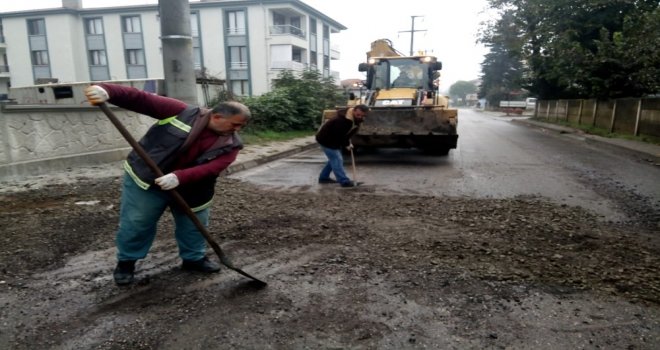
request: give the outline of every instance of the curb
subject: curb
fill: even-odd
[[[642,160],[653,163],[660,166],[660,146],[633,141],[620,139],[612,139],[585,133],[578,129],[526,119],[516,119],[511,122],[519,123],[538,128],[554,131],[561,134],[576,134],[583,138],[585,142],[606,147],[613,150],[622,150]]]
[[[311,143],[302,146],[298,146],[291,148],[266,156],[261,157],[232,164],[224,171],[224,175],[228,175],[251,169],[260,165],[280,159],[315,148],[318,144],[315,142],[309,142]]]

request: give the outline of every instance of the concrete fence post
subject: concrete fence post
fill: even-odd
[[[615,120],[616,116],[617,104],[618,99],[615,99],[613,108],[612,113],[610,125],[610,133],[613,133],[614,131]]]
[[[598,104],[599,100],[595,98],[594,103],[592,115],[592,126],[595,126],[596,124],[596,119],[598,107]]]
[[[545,118],[548,119],[549,119],[550,103],[549,99],[547,102],[546,100],[546,114]]]
[[[556,100],[555,103],[555,107],[553,115],[556,122],[558,119],[558,110],[559,100]]]
[[[565,121],[568,122],[569,118],[569,106],[570,100],[566,100],[565,109]]]
[[[641,116],[642,106],[643,99],[641,97],[638,102],[636,118],[634,130],[634,136],[639,136],[639,124]]]
[[[579,107],[578,118],[578,125],[581,125],[581,121],[583,110],[583,104],[584,100],[582,99],[580,99]]]

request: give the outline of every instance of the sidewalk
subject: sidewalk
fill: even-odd
[[[537,121],[525,118],[523,119],[515,119],[511,121],[558,132],[564,134],[571,134],[578,135],[586,141],[586,142],[619,149],[623,150],[646,161],[654,163],[654,165],[660,165],[660,146],[658,145],[631,140],[614,138],[609,138],[585,133],[581,130],[565,126]]]
[[[262,164],[286,157],[296,153],[311,149],[318,146],[313,135],[308,137],[299,138],[286,141],[281,141],[260,145],[247,145],[239,154],[236,161],[226,170],[226,174],[234,173],[252,168]]]

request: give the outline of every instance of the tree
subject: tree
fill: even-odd
[[[520,91],[522,84],[525,70],[522,61],[522,34],[520,30],[516,25],[514,14],[510,11],[506,11],[502,15],[501,19],[489,27],[482,34],[480,41],[490,48],[490,52],[485,55],[485,59],[482,63],[482,83],[479,90],[479,96],[486,99],[490,105],[496,106],[500,100],[505,100],[512,91]]]
[[[477,92],[477,86],[473,82],[463,81],[461,80],[451,85],[449,91],[449,95],[454,98],[459,98],[463,101],[466,101],[467,94],[472,94]]]
[[[658,52],[660,38],[658,6],[658,0],[556,0],[552,1],[538,0],[489,0],[490,6],[500,11],[502,18],[486,25],[480,40],[491,47],[491,54],[500,58],[503,50],[513,57],[518,57],[525,70],[519,85],[539,97],[548,99],[557,98],[638,96],[658,92],[660,59]],[[492,33],[498,33],[505,26],[512,27],[514,32],[519,32],[520,45],[502,45]],[[484,75],[483,80],[498,80],[487,76],[487,70],[482,68]],[[494,57],[487,57],[485,63],[492,63]]]
[[[302,72],[298,78],[292,71],[285,70],[281,72],[273,83],[273,90],[260,96],[247,98],[242,101],[252,110],[253,120],[251,128],[255,129],[280,131],[299,130],[311,130],[317,128],[321,120],[323,110],[341,103],[342,97],[340,90],[332,78],[325,78],[316,70],[309,69]]]

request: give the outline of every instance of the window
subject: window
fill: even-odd
[[[128,17],[123,17],[123,32],[126,33],[140,33],[141,31],[141,26],[140,17],[138,16],[126,16]]]
[[[315,35],[317,34],[317,23],[316,19],[310,19],[310,34]]]
[[[297,47],[293,47],[292,50],[292,61],[302,63],[303,50],[301,48]]]
[[[102,19],[100,18],[95,18],[91,19],[87,19],[86,22],[86,33],[90,35],[99,35],[103,34],[103,26]]]
[[[323,38],[328,39],[329,39],[329,26],[327,25],[323,25]]]
[[[304,37],[304,33],[302,30],[301,25],[301,21],[300,17],[292,17],[290,20],[291,25],[290,26],[291,34],[293,34],[299,36]]]
[[[248,63],[247,62],[247,46],[233,46],[229,47],[230,59],[230,64],[232,69],[243,69],[247,68]]]
[[[231,83],[231,90],[234,95],[239,96],[247,96],[249,93],[249,87],[248,80],[232,80]]]
[[[29,19],[28,21],[27,19],[28,29],[28,34],[31,35],[44,35],[46,34],[45,29],[45,20],[43,19]]]
[[[317,53],[315,51],[311,51],[310,54],[310,65],[314,67],[316,67],[318,63]]]
[[[89,61],[90,61],[90,65],[95,66],[106,66],[107,64],[107,60],[105,50],[90,50],[89,52],[90,56]]]
[[[193,38],[193,57],[194,69],[198,70],[202,68],[202,51],[200,46],[199,33],[199,16],[197,12],[191,12],[190,16],[191,28],[191,35]]]
[[[228,26],[227,30],[229,34],[245,34],[245,11],[232,11],[227,13],[227,20]]]
[[[194,69],[200,69],[202,68],[201,55],[201,49],[198,47],[193,47],[193,53]]]
[[[290,19],[291,25],[291,26],[297,28],[297,29],[301,29],[301,18],[299,17],[293,17]]]
[[[191,36],[195,37],[199,37],[199,30],[198,13],[194,12],[190,14],[191,32]]]
[[[273,21],[274,25],[279,26],[287,25],[286,24],[286,20],[285,16],[277,13],[274,13],[273,16]]]
[[[126,52],[126,61],[127,65],[145,65],[143,51],[140,49],[127,49]]]
[[[48,53],[47,51],[43,50],[39,51],[32,51],[32,61],[33,65],[38,66],[45,66],[49,64]]]

